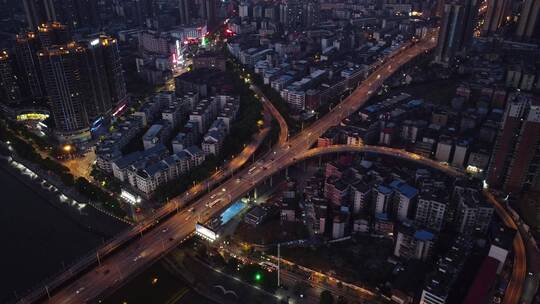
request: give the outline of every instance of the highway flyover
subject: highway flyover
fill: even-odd
[[[194,202],[185,208],[177,208],[184,202],[182,197],[158,211],[158,216],[134,227],[133,230],[119,236],[122,240],[121,245],[113,248],[102,248],[98,250],[102,255],[96,254],[96,258],[83,270],[79,269],[74,273],[71,268],[57,277],[57,281],[64,283],[56,286],[45,286],[30,297],[22,298],[18,303],[29,303],[49,298],[51,303],[93,303],[110,293],[192,235],[196,221],[203,222],[219,214],[219,211],[252,189],[256,185],[290,164],[294,163],[296,158],[311,148],[319,136],[331,127],[338,124],[349,115],[363,106],[390,76],[415,57],[428,51],[436,45],[436,31],[431,31],[427,37],[416,43],[408,43],[385,59],[350,95],[327,114],[282,145],[278,145],[254,164],[242,170],[215,189]],[[212,208],[206,208],[206,203],[219,200]],[[166,218],[167,214],[173,214]]]
[[[311,149],[300,154],[296,157],[285,160],[277,159],[258,162],[255,170],[249,172],[250,168],[244,169],[239,175],[239,179],[230,180],[205,196],[194,204],[195,211],[182,210],[174,216],[174,221],[169,220],[160,224],[158,229],[154,229],[143,235],[135,242],[101,262],[100,266],[85,274],[72,284],[54,294],[51,303],[83,303],[98,299],[111,291],[126,278],[131,276],[163,255],[191,236],[197,221],[206,221],[217,214],[231,202],[242,196],[267,178],[296,163],[312,158],[335,153],[374,153],[402,159],[435,169],[455,177],[465,176],[463,172],[447,165],[403,150],[385,147],[364,145],[360,146],[338,145]],[[520,294],[522,278],[524,274],[525,256],[521,239],[518,233],[514,242],[516,254],[514,271],[505,298],[505,303],[517,303]],[[513,228],[513,221],[503,207],[496,205],[496,210],[506,224]],[[221,200],[216,206],[209,208],[205,207],[205,203],[217,199]]]

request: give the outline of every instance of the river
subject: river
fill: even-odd
[[[94,249],[116,233],[127,228],[126,224],[103,214],[89,206],[80,212],[68,204],[59,202],[58,195],[44,189],[39,183],[8,165],[4,160],[0,160],[0,245],[0,303],[4,303],[22,296],[30,288],[39,286],[47,278],[54,275],[68,265]],[[150,298],[159,299],[158,294],[149,292],[156,288],[140,286],[140,282],[147,282],[149,277],[160,273],[159,295],[174,298],[176,303],[212,303],[198,295],[183,282],[163,269],[160,263],[156,263],[144,273],[113,294],[107,303],[123,302],[128,298],[135,303],[145,303],[133,298],[133,290],[142,289]]]
[[[0,245],[0,267],[1,271],[0,280],[0,302],[5,302],[45,279],[63,268],[63,263],[68,264],[97,246],[103,241],[103,236],[97,234],[86,229],[47,200],[44,194],[26,184],[4,168],[0,167]]]

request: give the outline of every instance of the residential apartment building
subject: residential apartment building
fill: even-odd
[[[421,227],[425,227],[437,232],[441,231],[442,227],[445,222],[445,217],[448,207],[447,205],[449,198],[439,191],[431,188],[423,188],[420,192],[414,220],[415,224]]]
[[[501,126],[489,167],[488,181],[491,186],[498,187],[511,192],[518,192],[525,189],[540,189],[540,99],[533,95],[521,93],[515,93],[510,95],[506,107],[504,120]]]

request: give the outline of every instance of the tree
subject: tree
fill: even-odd
[[[206,245],[205,244],[201,244],[197,250],[197,255],[202,258],[206,258],[207,257],[208,249]]]
[[[321,292],[320,299],[320,304],[333,304],[334,299],[332,294],[330,291],[326,290],[325,290]]]
[[[60,174],[60,178],[63,184],[64,184],[69,187],[73,186],[75,183],[74,176],[68,173],[62,173],[64,174]]]
[[[337,300],[337,304],[347,304],[347,300],[342,296],[339,296]]]

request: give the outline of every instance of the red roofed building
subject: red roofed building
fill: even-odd
[[[489,293],[495,282],[497,275],[497,270],[499,263],[499,261],[489,256],[485,258],[465,299],[464,304],[479,304],[488,303],[488,299]]]

